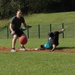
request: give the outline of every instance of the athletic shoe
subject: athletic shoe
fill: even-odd
[[[20,50],[25,51],[26,49],[23,45],[20,49]]]
[[[40,45],[40,48],[35,48],[35,50],[45,50],[45,49],[44,45]]]
[[[42,47],[38,48],[35,48],[35,50],[44,50],[44,48],[40,48]]]
[[[15,48],[13,48],[12,47],[11,52],[16,52]]]

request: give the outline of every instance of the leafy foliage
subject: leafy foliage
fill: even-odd
[[[23,13],[27,13],[25,14],[32,13],[44,13],[55,12],[66,11],[70,11],[75,10],[75,0],[0,0],[0,18],[4,18],[15,14],[15,13],[18,9],[22,9]]]

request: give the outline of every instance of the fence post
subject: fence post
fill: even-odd
[[[38,38],[40,38],[40,25],[38,25]]]
[[[52,24],[50,24],[50,33],[52,30]]]
[[[64,23],[62,23],[62,29],[64,29]],[[64,32],[62,35],[62,38],[64,38]]]
[[[27,36],[29,39],[29,28],[27,31]]]
[[[6,29],[7,27],[7,40],[9,37],[9,29],[7,25]]]

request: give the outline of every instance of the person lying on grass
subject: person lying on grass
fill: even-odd
[[[48,42],[43,45],[40,46],[40,48],[36,48],[35,50],[40,50],[51,49],[53,52],[59,44],[59,34],[63,33],[64,31],[64,29],[61,29],[63,30],[52,32],[51,31],[48,35],[49,39],[48,37]]]

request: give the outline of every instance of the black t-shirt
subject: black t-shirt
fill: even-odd
[[[52,37],[50,41],[52,47],[53,44],[55,44],[54,39]]]
[[[56,46],[59,44],[59,33],[60,32],[56,31],[54,33],[54,38],[51,39],[51,47],[54,43]]]
[[[15,17],[13,17],[10,23],[12,24],[13,31],[14,30],[20,29],[21,25],[21,23],[24,23],[25,21],[23,17],[19,18],[18,19],[15,15]]]
[[[59,33],[60,32],[56,31],[54,33],[55,38],[54,39],[54,44],[57,46],[59,43]]]

